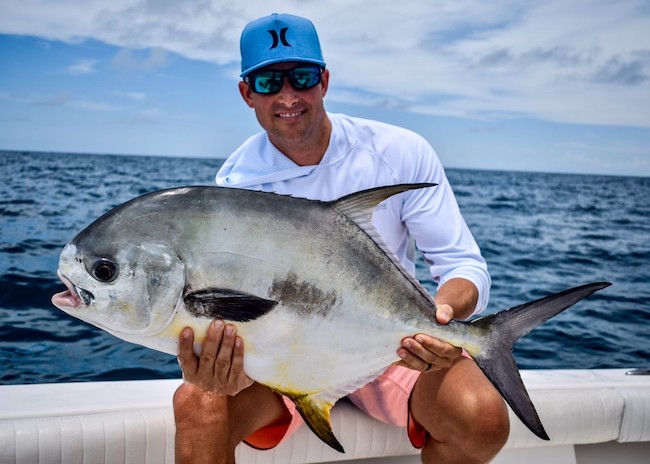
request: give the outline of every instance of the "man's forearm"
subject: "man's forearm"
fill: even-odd
[[[194,385],[184,384],[176,391],[173,402],[176,426],[175,445],[176,464],[210,464],[231,462],[226,451],[219,446],[220,443],[228,443],[228,410],[227,397],[202,391]]]
[[[462,278],[453,278],[441,285],[438,290],[434,298],[436,304],[446,304],[452,307],[454,312],[454,319],[464,320],[471,316],[475,310],[478,299],[478,290],[474,284],[470,281]]]

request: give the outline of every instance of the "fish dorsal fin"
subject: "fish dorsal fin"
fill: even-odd
[[[330,398],[326,393],[316,394],[307,394],[278,392],[288,397],[293,401],[305,422],[316,436],[328,445],[339,452],[344,453],[344,449],[333,433],[330,420],[330,411],[338,398]]]
[[[417,183],[413,184],[401,184],[374,188],[365,190],[350,194],[331,202],[337,210],[349,218],[362,228],[368,232],[369,228],[374,230],[374,226],[372,222],[372,214],[375,208],[378,204],[394,195],[411,190],[436,186],[438,184],[432,183]]]
[[[350,194],[339,199],[331,202],[334,209],[350,219],[368,235],[382,250],[402,273],[431,303],[435,305],[433,299],[417,280],[407,271],[399,260],[385,243],[374,225],[372,218],[373,211],[378,204],[394,195],[412,190],[437,186],[437,183],[415,183],[411,184],[401,184],[374,188]]]

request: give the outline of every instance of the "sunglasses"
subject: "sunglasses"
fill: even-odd
[[[294,90],[305,90],[313,88],[321,82],[321,67],[314,65],[312,66],[299,66],[285,71],[267,70],[252,72],[243,79],[248,84],[252,92],[265,95],[270,95],[281,91],[285,76]]]

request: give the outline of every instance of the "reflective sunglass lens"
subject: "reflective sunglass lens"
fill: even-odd
[[[295,68],[289,72],[289,80],[292,86],[296,89],[308,89],[313,87],[320,83],[320,69],[316,68]]]
[[[276,93],[282,88],[285,76],[287,77],[290,84],[295,90],[306,90],[318,85],[321,81],[321,71],[319,67],[315,66],[310,66],[306,67],[299,67],[284,71],[263,71],[256,73],[252,73],[244,79],[250,86],[253,92],[266,95]]]
[[[281,74],[273,72],[265,72],[250,77],[250,81],[252,85],[255,92],[265,94],[274,93],[280,90],[282,86],[283,78]]]

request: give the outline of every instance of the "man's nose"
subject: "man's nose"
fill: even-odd
[[[278,94],[280,101],[284,104],[288,106],[295,104],[299,97],[297,92],[290,83],[287,76],[283,76],[283,84]]]

